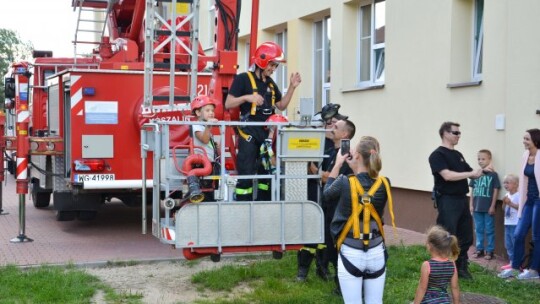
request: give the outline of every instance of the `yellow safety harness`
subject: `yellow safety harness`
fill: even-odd
[[[248,71],[247,74],[251,84],[253,92],[253,96],[258,94],[258,88],[256,84],[255,78],[253,75],[253,73]],[[269,85],[271,91],[272,97],[271,102],[273,108],[275,104],[275,89],[273,83],[270,82],[268,85]],[[256,113],[256,107],[257,107],[256,103],[252,103],[251,108],[250,115],[255,115]]]
[[[258,88],[253,73],[248,71],[247,74],[250,81],[252,87],[253,95],[257,95],[258,93]],[[276,97],[275,89],[273,83],[269,83],[268,85],[271,91],[271,95],[272,95],[271,99],[272,109],[275,105],[275,101]],[[249,135],[243,131],[242,131],[241,127],[237,127],[239,135],[247,141],[251,141],[252,137],[253,136]],[[256,115],[256,110],[257,106],[255,102],[251,104],[251,109],[249,115]]]
[[[384,233],[382,221],[371,201],[371,199],[377,190],[380,188],[381,184],[385,185],[388,198],[389,210],[393,227],[395,232],[395,220],[393,210],[393,201],[388,181],[385,177],[379,176],[366,194],[355,175],[350,175],[349,179],[351,191],[351,198],[352,212],[338,238],[336,245],[339,250],[350,230],[352,229],[354,238],[358,239],[362,238],[363,243],[366,247],[371,239],[370,226],[370,218],[374,219],[384,240]],[[363,234],[360,233],[360,217],[362,213],[363,219]],[[359,197],[361,197],[361,204],[359,201]]]

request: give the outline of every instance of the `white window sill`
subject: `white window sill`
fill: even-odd
[[[378,84],[364,85],[351,88],[344,88],[340,91],[343,93],[356,92],[361,91],[374,90],[379,89],[383,89],[385,85],[382,83],[383,84]]]
[[[446,87],[451,89],[454,88],[458,88],[476,86],[480,86],[482,82],[482,80],[478,80],[476,81],[462,82],[452,83],[448,83]]]

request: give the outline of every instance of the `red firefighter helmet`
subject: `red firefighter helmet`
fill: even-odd
[[[216,100],[206,95],[198,95],[191,103],[191,110],[194,115],[195,113],[195,111],[207,105],[214,105],[215,108],[217,103]]]
[[[265,121],[268,122],[279,122],[284,123],[289,122],[287,118],[283,115],[279,114],[273,114]],[[270,138],[272,142],[272,148],[275,152],[276,150],[276,132],[275,128],[271,129],[274,131],[272,137]],[[267,128],[272,128],[270,127],[264,127]]]
[[[274,114],[270,116],[269,116],[266,122],[277,122],[284,123],[289,122],[287,118],[283,115],[279,114]],[[267,130],[272,127],[276,127],[274,126],[265,126],[265,130],[266,128]]]
[[[268,122],[289,122],[287,118],[283,115],[279,114],[273,114],[265,121]]]
[[[253,59],[253,63],[262,69],[265,69],[268,65],[269,62],[286,63],[286,62],[282,48],[274,42],[263,42],[256,50]]]

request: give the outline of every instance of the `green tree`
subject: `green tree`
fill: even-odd
[[[1,80],[0,93],[0,103],[3,104],[4,102],[4,76],[8,71],[10,64],[16,61],[23,60],[27,60],[31,58],[33,49],[33,44],[29,41],[23,41],[18,34],[14,30],[0,28],[0,76]]]

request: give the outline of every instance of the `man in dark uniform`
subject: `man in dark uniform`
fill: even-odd
[[[442,144],[429,156],[429,161],[434,179],[434,197],[438,211],[437,224],[443,226],[452,234],[458,238],[460,253],[456,262],[456,266],[458,270],[458,277],[465,279],[473,279],[468,270],[468,251],[473,241],[473,228],[472,221],[467,194],[469,190],[468,183],[468,178],[476,179],[482,175],[483,173],[481,168],[473,170],[465,160],[462,154],[453,148],[458,144],[461,133],[459,129],[460,124],[452,122],[444,122],[439,129],[439,134],[442,140]]]
[[[323,187],[326,183],[331,172],[335,164],[337,154],[341,148],[341,139],[351,139],[354,137],[356,130],[354,123],[348,120],[340,120],[335,123],[332,133],[333,137],[333,150],[330,150],[329,157],[324,159],[321,168],[321,180]],[[337,270],[338,252],[331,235],[330,228],[337,205],[337,201],[328,201],[323,199],[322,206],[325,218],[325,239],[327,260],[326,267],[328,266],[328,263],[332,263],[336,272],[334,279],[337,286],[334,290],[334,293],[341,294],[341,290],[339,286],[339,281],[337,277]],[[339,174],[348,175],[354,173],[349,166],[344,164],[340,169]]]
[[[330,275],[328,268],[329,263],[329,259],[327,247],[327,239],[324,244],[307,244],[298,251],[297,256],[298,267],[297,278],[298,281],[306,281],[311,264],[314,258],[316,262],[316,274],[324,280],[328,280]],[[333,140],[334,136],[333,132],[336,122],[340,120],[346,120],[349,116],[341,115],[338,111],[341,105],[330,103],[323,107],[320,113],[316,114],[316,116],[320,114],[320,120],[324,123],[324,127],[327,131],[325,135],[324,155],[333,155],[335,160],[335,145]],[[324,208],[321,201],[322,197],[321,192],[323,186],[319,179],[308,179],[308,200],[316,202]],[[326,163],[309,162],[308,167],[309,174],[319,174],[319,169],[329,167]],[[326,238],[327,231],[324,233]]]
[[[292,73],[287,93],[283,96],[271,76],[280,63],[286,63],[281,47],[273,42],[265,42],[258,47],[254,54],[253,65],[248,72],[239,74],[235,77],[228,94],[225,104],[226,109],[240,107],[241,120],[247,122],[264,122],[274,113],[276,108],[282,111],[286,109],[296,88],[301,82],[300,73]],[[268,130],[261,126],[248,126],[238,128],[239,137],[236,169],[239,175],[250,175],[263,174],[264,170],[261,166],[259,158],[259,150],[264,141],[268,136]],[[240,179],[237,183],[235,193],[237,201],[252,201],[254,191],[253,186],[257,187],[257,200],[271,200],[270,185],[269,180],[259,180],[255,186],[252,180]]]

